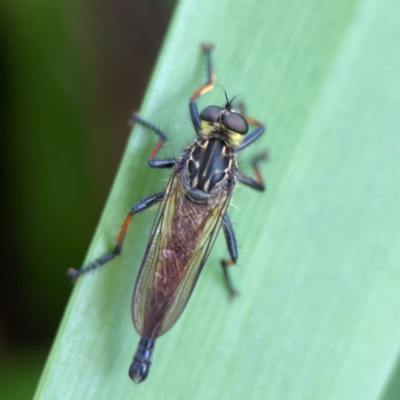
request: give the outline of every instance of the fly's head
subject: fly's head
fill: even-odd
[[[232,108],[233,99],[229,101],[227,97],[227,101],[224,107],[216,106],[215,105],[209,106],[203,109],[200,114],[200,118],[202,123],[202,132],[204,136],[213,135],[219,136],[223,138],[233,147],[238,146],[243,140],[249,129],[249,125],[245,118]]]

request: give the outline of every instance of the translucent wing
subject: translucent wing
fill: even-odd
[[[222,191],[205,203],[196,203],[187,198],[179,176],[174,172],[168,185],[165,198],[161,204],[153,226],[149,241],[136,283],[132,301],[132,317],[135,328],[139,334],[152,338],[160,336],[169,330],[177,320],[183,311],[188,301],[196,283],[202,268],[210,252],[222,223],[222,219],[230,201],[231,193]]]

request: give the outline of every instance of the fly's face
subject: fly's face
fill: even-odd
[[[222,137],[233,147],[238,146],[243,140],[249,129],[249,125],[245,118],[232,108],[232,101],[227,100],[225,107],[216,106],[214,105],[206,107],[201,111],[200,116],[202,127],[202,135],[207,136],[212,135]]]
[[[209,137],[202,137],[186,149],[180,161],[180,173],[189,199],[196,202],[206,202],[220,193],[229,194],[233,191],[236,183],[237,167],[236,156],[232,147],[223,140],[214,136]]]

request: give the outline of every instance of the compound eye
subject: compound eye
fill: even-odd
[[[207,107],[201,111],[200,115],[200,119],[204,121],[211,122],[216,122],[220,119],[221,113],[223,109],[221,107],[217,106],[209,106]]]
[[[236,113],[231,113],[225,117],[224,122],[225,127],[229,130],[243,135],[247,133],[249,128],[247,121],[240,115]]]

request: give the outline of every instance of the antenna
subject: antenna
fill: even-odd
[[[227,93],[223,87],[221,85],[217,84],[217,86],[218,86],[223,90],[226,100],[226,104],[225,108],[226,107],[230,108],[231,102],[229,100]]]

